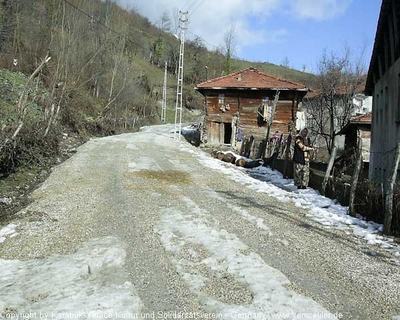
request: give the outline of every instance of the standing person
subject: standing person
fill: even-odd
[[[314,148],[306,145],[305,141],[308,134],[308,129],[304,127],[300,132],[295,139],[295,143],[293,159],[294,163],[294,183],[298,189],[306,189],[308,185],[309,181],[309,151],[315,150]]]
[[[270,141],[274,144],[276,144],[280,139],[280,134],[279,130],[277,130],[272,137]]]

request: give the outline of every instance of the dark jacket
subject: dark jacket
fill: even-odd
[[[296,163],[303,164],[309,163],[309,151],[313,150],[313,148],[306,145],[305,144],[304,139],[301,135],[297,135],[295,139],[295,144],[294,148],[293,161]]]

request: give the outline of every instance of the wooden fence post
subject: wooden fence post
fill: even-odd
[[[277,89],[272,106],[271,111],[271,115],[267,122],[267,126],[266,141],[265,150],[263,155],[262,156],[263,158],[267,158],[270,156],[269,153],[269,149],[270,143],[269,139],[270,131],[274,118],[277,104],[279,100],[280,91],[278,90]],[[268,151],[268,155],[267,153]]]
[[[326,190],[326,186],[331,172],[333,167],[336,156],[337,151],[337,147],[338,146],[334,145],[329,162],[327,167],[322,185],[322,194],[325,195]]]
[[[352,182],[350,190],[349,209],[349,215],[355,218],[356,214],[354,207],[354,202],[357,185],[362,165],[362,141],[359,131],[358,134],[357,157],[354,170],[352,178]]]
[[[292,136],[291,132],[290,131],[286,142],[285,156],[284,165],[283,174],[285,179],[286,178],[288,177],[287,170],[288,172],[288,165],[290,154],[291,149],[290,151],[291,146]]]
[[[398,143],[397,146],[395,155],[394,160],[394,164],[392,174],[388,183],[387,191],[385,194],[385,206],[384,222],[384,226],[383,233],[389,235],[391,234],[391,225],[393,213],[393,197],[394,187],[396,180],[400,157],[400,143]]]

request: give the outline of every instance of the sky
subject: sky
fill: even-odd
[[[368,66],[372,51],[380,8],[381,0],[203,0],[117,0],[122,7],[137,9],[139,13],[146,17],[153,23],[157,23],[166,11],[172,20],[176,10],[189,11],[189,20],[187,34],[187,39],[193,39],[196,35],[201,38],[210,50],[224,45],[224,36],[234,25],[237,43],[234,54],[236,57],[250,61],[283,64],[285,60],[292,68],[314,72],[324,50],[339,56],[343,53],[345,45],[349,47],[355,59],[361,56],[363,50],[366,69]]]

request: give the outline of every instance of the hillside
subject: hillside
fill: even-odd
[[[106,135],[127,131],[134,131],[144,124],[159,123],[165,60],[168,64],[167,121],[173,122],[176,91],[176,71],[178,66],[179,42],[166,27],[157,28],[138,12],[124,10],[112,1],[50,0],[3,0],[0,9],[0,66],[5,86],[0,100],[1,116],[0,148],[4,151],[0,160],[1,173],[8,172],[18,165],[19,147],[32,132],[45,144],[51,137],[56,147],[61,131],[72,132],[81,136]],[[219,50],[209,51],[201,38],[187,41],[185,46],[184,95],[184,120],[196,120],[203,107],[202,97],[192,89],[196,84],[208,78],[220,76],[225,73],[225,57]],[[232,72],[252,66],[272,75],[308,84],[312,79],[313,75],[271,64],[232,60]]]

